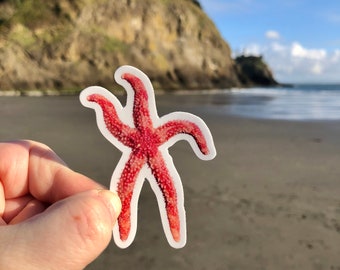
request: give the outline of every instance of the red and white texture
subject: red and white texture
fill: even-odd
[[[107,90],[98,86],[89,87],[83,90],[80,95],[80,100],[83,105],[95,110],[98,127],[105,138],[123,152],[122,156],[112,176],[110,190],[117,192],[122,202],[122,211],[118,219],[118,223],[113,230],[113,235],[116,245],[124,249],[131,244],[135,236],[137,227],[137,209],[140,192],[145,178],[149,181],[158,201],[159,209],[165,234],[170,245],[175,248],[182,248],[186,242],[186,226],[183,189],[181,180],[167,149],[179,140],[187,140],[198,157],[204,160],[214,159],[216,153],[211,133],[203,120],[192,114],[181,112],[174,112],[159,118],[157,113],[153,87],[148,77],[142,71],[130,66],[121,66],[115,73],[115,81],[124,87],[127,92],[127,101],[124,108],[116,97]]]

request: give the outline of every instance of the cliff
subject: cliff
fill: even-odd
[[[242,70],[231,57],[231,51],[228,45],[221,37],[217,29],[201,8],[198,1],[192,0],[121,0],[117,1],[103,0],[0,0],[0,90],[55,89],[60,90],[64,89],[79,90],[87,86],[97,84],[112,90],[113,84],[113,73],[119,65],[128,64],[138,67],[150,77],[156,89],[192,89],[227,88],[253,84],[251,78],[245,83]]]

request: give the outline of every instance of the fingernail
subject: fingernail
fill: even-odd
[[[108,190],[99,190],[98,195],[103,198],[110,212],[112,219],[113,223],[115,223],[121,211],[121,202],[117,194],[112,192]]]

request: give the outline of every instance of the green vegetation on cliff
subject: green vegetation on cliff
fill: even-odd
[[[255,77],[249,75],[249,68],[232,59],[230,47],[221,37],[213,22],[207,17],[197,0],[143,0],[122,0],[118,1],[102,0],[0,0],[0,90],[15,89],[19,90],[34,89],[81,89],[89,85],[98,84],[112,89],[112,75],[117,67],[124,64],[134,65],[148,74],[152,80],[156,89],[196,89],[225,88],[255,85],[274,81],[265,64],[258,66]],[[267,80],[258,80],[258,74],[269,76]]]

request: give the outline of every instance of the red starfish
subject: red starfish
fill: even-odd
[[[114,238],[117,245],[124,248],[130,245],[134,238],[137,226],[137,207],[138,199],[144,180],[148,179],[157,198],[161,215],[164,230],[170,245],[176,248],[183,247],[186,241],[186,231],[183,192],[181,181],[168,152],[168,148],[180,139],[188,140],[197,155],[202,159],[212,159],[216,153],[210,131],[202,120],[196,116],[188,113],[176,112],[159,118],[156,110],[153,87],[147,76],[138,69],[128,66],[123,66],[116,71],[115,80],[127,90],[127,105],[123,108],[118,100],[106,89],[99,87],[90,87],[81,92],[80,99],[83,105],[96,110],[98,126],[104,136],[122,151],[123,155],[112,176],[110,189],[118,192],[122,202],[122,211],[118,219],[118,229],[114,229]]]

